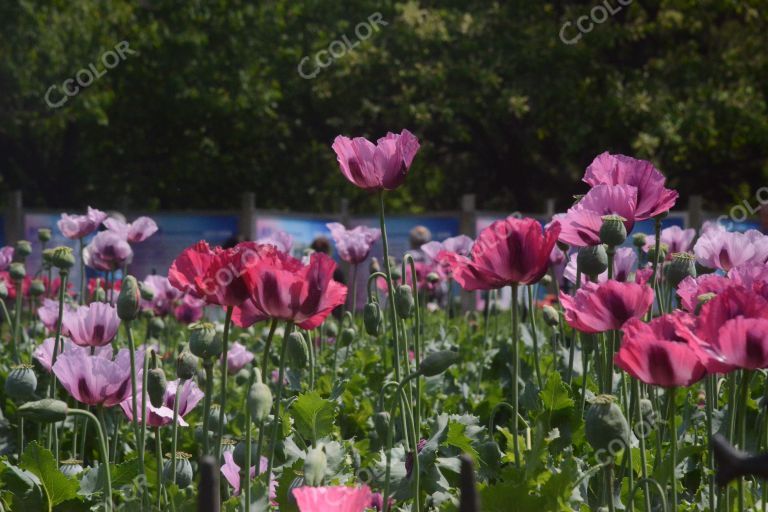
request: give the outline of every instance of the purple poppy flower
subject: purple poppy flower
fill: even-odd
[[[164,394],[163,403],[162,407],[154,407],[151,403],[147,402],[147,425],[154,427],[158,427],[167,425],[173,423],[173,414],[174,402],[179,385],[179,380],[169,381]],[[193,380],[187,380],[182,387],[179,397],[178,422],[179,426],[188,426],[188,424],[183,418],[198,405],[204,394]],[[129,420],[133,421],[132,406],[132,400],[130,396],[119,405]],[[141,394],[142,390],[141,385],[137,389],[137,395]],[[139,416],[138,421],[142,420],[141,410],[137,411]],[[140,374],[144,374],[141,370]],[[136,403],[140,403],[139,399]]]
[[[87,306],[79,306],[77,310],[68,312],[64,315],[62,323],[75,343],[84,347],[95,347],[109,344],[117,333],[120,321],[118,317],[116,308],[106,303],[94,302]]]
[[[59,304],[58,300],[44,298],[41,306],[37,310],[38,317],[44,325],[49,331],[56,331],[59,311]],[[75,312],[76,308],[70,304],[65,302],[63,312],[65,314]],[[62,323],[62,335],[69,336],[68,330]]]
[[[47,372],[51,373],[51,362],[53,358],[53,352],[55,337],[48,337],[33,351],[33,356]],[[62,336],[60,349],[57,357],[65,353],[76,351],[85,351],[86,349],[75,344],[67,337]],[[109,345],[95,348],[94,354],[104,358],[111,359],[113,352],[113,348]]]
[[[102,405],[106,407],[114,406],[125,400],[130,394],[130,357],[128,349],[121,349],[114,360],[98,355],[91,355],[85,350],[75,350],[67,351],[57,358],[56,362],[53,366],[53,372],[63,387],[77,400],[82,403],[93,406]],[[143,365],[143,352],[141,352],[141,360]]]
[[[119,234],[109,230],[98,233],[85,248],[83,254],[85,264],[90,267],[97,270],[108,271],[117,269],[130,262],[133,256],[133,252],[127,240]]]
[[[764,258],[764,245],[763,236],[758,237],[754,234],[731,232],[720,230],[709,230],[700,237],[694,246],[694,253],[699,264],[709,268],[722,270],[727,272],[732,268],[751,262],[764,263],[765,261],[757,261]]]
[[[463,256],[469,256],[474,241],[469,237],[465,235],[459,235],[459,236],[447,238],[442,242],[431,241],[421,246],[421,250],[432,260],[437,260],[438,254],[442,251],[453,253]]]
[[[223,453],[225,463],[221,467],[221,473],[229,484],[233,489],[233,495],[236,496],[240,494],[241,488],[241,483],[240,466],[234,460],[232,451],[228,450]],[[277,482],[274,478],[270,477],[269,492],[269,496],[270,500],[275,500],[276,496]],[[259,462],[259,474],[266,472],[268,465],[268,459],[262,455]],[[252,466],[249,473],[252,480],[256,475],[256,467]]]
[[[291,235],[284,231],[276,231],[268,236],[257,240],[256,244],[270,245],[274,246],[279,251],[287,254],[291,253],[293,245],[293,239]]]
[[[107,213],[94,209],[89,206],[86,215],[71,215],[62,213],[61,218],[57,223],[58,228],[65,237],[74,240],[80,239],[96,231],[98,228],[107,217]]]
[[[190,324],[199,321],[203,316],[205,301],[201,299],[198,299],[188,294],[183,297],[181,302],[174,310],[174,316],[179,323]]]
[[[143,216],[138,218],[131,223],[127,223],[113,217],[105,219],[104,224],[107,229],[117,234],[129,242],[134,243],[142,242],[154,234],[159,229],[156,223],[153,219]]]
[[[157,316],[164,316],[172,311],[175,301],[182,297],[182,292],[171,285],[167,277],[158,275],[148,275],[143,282],[144,286],[153,292],[153,296],[151,300],[141,299],[141,307],[147,310],[152,310]]]
[[[662,230],[660,234],[660,243],[667,245],[667,257],[671,260],[671,255],[677,253],[690,251],[692,243],[696,235],[696,230],[692,229],[683,229],[678,226],[672,226]],[[647,251],[655,246],[655,236],[648,236],[644,250]]]
[[[235,374],[254,359],[254,354],[248,351],[245,346],[237,342],[234,342],[228,351],[227,358],[227,366],[229,374]]]
[[[8,269],[13,259],[14,252],[14,248],[10,246],[6,246],[1,248],[0,249],[0,271],[4,271]]]
[[[328,223],[326,225],[330,231],[340,258],[344,261],[354,265],[361,263],[367,258],[371,250],[373,243],[380,238],[381,234],[380,229],[372,228],[365,226],[358,226],[348,231],[341,223]]]

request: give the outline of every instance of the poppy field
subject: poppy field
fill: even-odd
[[[147,216],[124,222],[90,206],[85,213],[63,213],[57,225],[39,231],[42,266],[32,266],[29,240],[0,249],[0,378],[2,382],[0,433],[0,510],[29,511],[213,511],[352,512],[375,511],[631,511],[768,510],[764,463],[747,455],[768,450],[768,237],[755,230],[733,233],[714,221],[692,229],[661,225],[679,198],[662,173],[648,161],[606,152],[595,157],[582,176],[589,189],[565,212],[544,220],[515,216],[498,219],[476,235],[429,242],[403,254],[390,253],[387,235],[387,193],[408,186],[409,171],[421,148],[417,136],[405,129],[374,141],[338,135],[330,148],[348,184],[378,198],[378,228],[329,224],[334,251],[308,250],[296,255],[285,234],[219,247],[202,240],[180,252],[170,266],[150,275],[131,275],[133,249],[157,232],[159,226]],[[77,249],[48,244],[56,229]],[[351,270],[345,284],[335,278],[340,264]],[[373,243],[383,245],[383,257],[369,260]],[[636,224],[650,220],[654,233],[639,233]]]

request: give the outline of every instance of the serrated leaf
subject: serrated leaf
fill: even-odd
[[[45,499],[43,495],[42,484],[39,478],[34,474],[28,471],[23,470],[4,461],[4,468],[2,479],[5,488],[13,494],[13,505],[12,510],[36,512],[45,509]]]
[[[573,399],[569,396],[567,387],[562,381],[560,374],[556,372],[552,372],[548,377],[546,383],[540,393],[540,396],[545,410],[552,411],[556,411],[570,407],[574,405]]]
[[[457,448],[471,456],[474,462],[477,463],[478,457],[478,453],[472,445],[470,440],[465,433],[466,429],[466,425],[453,421],[449,422],[447,437],[445,441],[446,444]]]
[[[294,426],[298,433],[306,440],[316,441],[331,434],[334,423],[336,410],[335,403],[329,400],[321,398],[319,394],[313,391],[299,396],[290,409],[291,415],[294,420]]]
[[[52,452],[42,447],[36,442],[30,442],[21,456],[20,467],[36,475],[40,480],[51,507],[55,506],[70,499],[76,498],[79,485],[78,480],[66,476],[58,469]]]

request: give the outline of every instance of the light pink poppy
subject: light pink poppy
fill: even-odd
[[[230,486],[233,490],[233,496],[239,496],[241,489],[241,483],[240,466],[234,460],[232,450],[228,450],[223,452],[223,457],[225,462],[221,467],[221,472]],[[270,477],[269,488],[269,499],[273,501],[278,497],[276,493],[278,481]],[[264,474],[268,466],[268,459],[262,455],[259,462],[259,474]],[[251,466],[249,474],[251,479],[255,478],[256,474],[256,466]]]
[[[125,238],[115,232],[109,231],[102,231],[96,235],[84,249],[83,254],[84,261],[87,266],[96,270],[107,271],[116,270],[131,262],[133,255],[133,251]]]
[[[205,301],[196,298],[186,293],[182,299],[179,305],[174,308],[174,316],[178,322],[185,324],[189,324],[197,322],[202,318],[204,313]]]
[[[257,244],[268,245],[272,245],[278,250],[285,253],[290,254],[292,250],[294,241],[292,236],[288,233],[279,229],[266,237],[261,238],[256,241]]]
[[[179,379],[168,382],[163,399],[163,404],[159,407],[155,407],[147,400],[147,425],[154,427],[164,426],[172,423],[174,403],[179,385]],[[186,380],[179,395],[178,425],[183,426],[189,426],[183,418],[198,405],[204,394],[193,380]],[[119,405],[128,419],[133,420],[132,398],[130,396]],[[137,390],[138,420],[143,420],[140,408],[142,388],[140,380]],[[142,369],[138,374],[144,374]]]
[[[13,260],[14,248],[10,246],[7,246],[0,248],[0,271],[6,271],[9,267]]]
[[[68,393],[81,403],[93,406],[102,405],[106,407],[114,406],[125,400],[130,394],[130,358],[128,349],[121,349],[114,360],[97,355],[91,355],[85,350],[79,350],[67,351],[58,357],[52,369],[58,380]],[[143,352],[141,352],[141,360],[143,365]]]
[[[313,487],[305,486],[293,489],[293,495],[301,512],[362,512],[370,505],[372,495],[370,490],[366,485],[359,487],[336,486],[332,487]]]
[[[136,219],[131,223],[127,223],[115,218],[107,218],[104,223],[108,230],[112,231],[131,243],[137,243],[142,242],[158,231],[158,226],[154,220],[145,216]]]
[[[348,230],[340,223],[328,223],[326,225],[330,231],[340,258],[344,261],[354,265],[363,262],[368,256],[375,241],[379,239],[381,235],[380,229],[372,228],[365,226],[358,226],[352,229]]]
[[[400,134],[388,133],[385,137],[378,139],[376,145],[361,136],[353,139],[340,135],[336,137],[332,146],[336,154],[341,171],[345,178],[357,187],[370,191],[391,190],[395,189],[403,183],[413,160],[420,147],[418,140],[412,133],[404,129]]]
[[[697,241],[694,246],[694,252],[697,263],[712,269],[718,269],[728,272],[731,268],[751,262],[756,255],[756,246],[751,238],[743,233],[711,230],[704,233]]]
[[[57,223],[58,228],[65,237],[74,240],[80,239],[96,231],[102,223],[107,217],[107,213],[94,209],[89,206],[86,215],[71,215],[62,213],[61,218]]]
[[[55,332],[57,328],[59,309],[59,304],[58,300],[44,298],[40,307],[38,307],[37,312],[38,317],[46,328],[50,331]],[[70,304],[65,302],[63,310],[64,315],[76,311],[76,308]],[[68,331],[62,321],[62,334],[69,336],[68,335]]]
[[[255,358],[254,354],[247,350],[245,346],[235,341],[228,350],[227,357],[228,364],[227,365],[228,372],[231,374],[235,374],[249,363]]]
[[[110,343],[117,333],[120,322],[116,308],[106,303],[94,302],[86,306],[81,306],[64,314],[62,323],[75,343],[81,346],[88,347],[102,346]]]
[[[158,275],[149,275],[144,279],[143,283],[146,288],[152,291],[153,295],[151,300],[141,299],[142,308],[153,311],[156,315],[163,316],[173,311],[174,303],[182,296],[182,292],[172,286],[167,277]]]
[[[683,229],[678,226],[672,226],[667,228],[662,229],[660,233],[660,243],[667,245],[667,259],[671,259],[672,254],[683,252],[689,252],[693,241],[696,235],[696,229]],[[644,248],[646,252],[655,246],[655,236],[648,236]]]
[[[53,350],[55,341],[55,337],[48,337],[41,344],[37,346],[33,352],[33,356],[47,372],[51,373],[51,364],[53,357]],[[73,343],[69,338],[62,336],[60,339],[60,350],[57,355],[57,357],[64,353],[80,350],[84,351],[88,350]],[[113,353],[113,349],[111,345],[107,345],[99,347],[95,347],[94,355],[106,358],[111,360]]]

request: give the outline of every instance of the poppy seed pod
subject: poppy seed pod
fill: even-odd
[[[66,459],[61,462],[60,470],[65,476],[70,477],[75,477],[81,473],[82,473],[84,469],[82,465],[82,461],[74,459]]]
[[[31,254],[32,250],[30,242],[26,240],[18,240],[15,245],[14,252],[14,258],[20,262],[24,262],[29,255]]]
[[[301,332],[295,331],[288,336],[285,342],[287,343],[287,354],[289,363],[292,368],[299,369],[305,368],[309,359],[309,349],[305,339]]]
[[[164,403],[164,397],[167,386],[167,380],[164,372],[162,368],[153,368],[148,371],[147,378],[147,391],[151,404],[155,407],[160,408]]]
[[[552,277],[548,274],[546,274],[541,278],[540,283],[541,285],[545,286],[549,286],[552,282]]]
[[[577,257],[577,268],[584,274],[591,277],[595,277],[606,271],[608,266],[608,256],[604,245],[600,244],[593,246],[588,246],[580,248]]]
[[[117,301],[117,313],[119,318],[124,321],[130,321],[136,319],[139,313],[140,305],[140,293],[138,283],[134,276],[129,275],[123,279]]]
[[[256,423],[261,423],[267,419],[271,410],[273,403],[273,398],[270,388],[259,380],[253,383],[249,391],[247,400],[252,420]]]
[[[222,354],[223,347],[223,342],[217,335],[214,325],[210,323],[197,323],[190,327],[189,349],[195,355],[201,358],[215,358]]]
[[[194,378],[197,373],[199,360],[196,356],[187,350],[183,350],[179,355],[177,359],[177,364],[176,371],[178,378],[185,380]]]
[[[420,374],[426,377],[436,376],[444,372],[454,364],[460,360],[459,353],[451,350],[442,350],[431,353],[422,360],[418,370]]]
[[[339,341],[341,347],[346,347],[352,344],[357,334],[355,329],[351,327],[347,327],[349,328],[344,328],[341,332],[340,336]]]
[[[5,393],[14,400],[19,401],[26,401],[34,398],[37,385],[37,378],[34,371],[30,365],[19,365],[12,368],[7,377],[5,383]]]
[[[365,330],[369,336],[375,336],[379,333],[383,319],[382,312],[377,302],[370,302],[365,305],[363,313]]]
[[[193,470],[190,461],[188,460],[189,456],[183,452],[176,452],[177,457],[175,463],[176,468],[175,483],[181,490],[191,485],[193,478]],[[170,482],[173,473],[172,470],[172,460],[166,460],[163,465],[163,471],[162,473],[164,482]]]
[[[327,466],[327,458],[323,446],[319,446],[315,448],[310,448],[304,462],[304,480],[306,485],[313,487],[318,487],[323,485],[323,483]]]
[[[327,336],[335,338],[338,334],[338,326],[335,321],[329,318],[323,325],[325,332]]]
[[[652,403],[648,398],[643,398],[639,402],[640,412],[644,423],[643,427],[644,431],[641,433],[636,432],[636,434],[642,434],[646,436],[650,434],[649,430],[651,430],[655,427],[656,419],[656,413],[654,412]]]
[[[61,246],[52,249],[51,264],[62,271],[67,271],[75,264],[75,260],[71,247]]]
[[[233,459],[236,464],[242,468],[243,468],[245,464],[246,454],[246,449],[247,445],[245,441],[239,441],[235,446],[233,452]],[[255,454],[257,450],[257,446],[255,442],[251,441],[251,453]]]
[[[543,317],[547,325],[554,327],[559,325],[560,316],[558,311],[553,307],[546,304],[542,309]]]
[[[103,288],[99,287],[95,291],[93,295],[93,302],[106,302],[106,292]]]
[[[415,301],[411,285],[403,284],[396,288],[395,296],[396,310],[399,316],[404,319],[412,317],[414,312]]]
[[[386,439],[388,431],[391,418],[389,412],[385,411],[381,411],[373,415],[373,419],[374,429],[378,436],[383,443]]]
[[[658,257],[659,261],[663,261],[666,257],[668,249],[668,245],[661,242]],[[649,247],[648,254],[648,261],[652,262],[656,260],[656,245]]]
[[[633,245],[638,248],[643,248],[645,245],[647,241],[647,236],[643,233],[637,233],[632,236],[633,241]]]
[[[603,244],[614,247],[619,246],[626,240],[627,234],[625,223],[628,220],[618,215],[607,215],[602,217],[602,224],[599,232],[600,240]]]
[[[400,269],[394,262],[392,259],[390,267],[391,276],[393,281],[393,285],[395,285],[395,282],[401,279],[402,278],[402,274]]]
[[[429,272],[426,277],[428,283],[433,284],[437,283],[440,279],[439,275],[435,272]]]
[[[68,407],[66,403],[60,400],[46,398],[41,400],[26,403],[22,405],[17,409],[17,413],[21,416],[37,422],[46,423],[62,421],[66,418],[68,411]]]
[[[595,450],[616,450],[616,442],[621,443],[619,448],[628,446],[629,434],[629,427],[621,409],[615,402],[615,398],[610,395],[598,395],[591,402],[585,416],[585,433],[587,440]]]
[[[55,249],[52,248],[48,249],[44,249],[41,254],[44,267],[46,268],[50,268],[53,264],[52,260],[53,258],[54,250]]]
[[[155,316],[150,319],[148,326],[148,336],[152,338],[160,338],[165,328],[165,323],[161,317],[157,317]]]
[[[31,281],[30,285],[29,292],[32,297],[39,297],[45,293],[45,285],[42,280],[36,279]]]
[[[26,275],[26,270],[24,264],[19,262],[15,262],[10,264],[9,270],[9,274],[12,280],[19,281],[23,280]]]
[[[668,283],[671,287],[676,287],[684,279],[689,276],[696,277],[695,258],[691,253],[673,253],[671,261],[665,268],[665,276]]]
[[[211,405],[208,422],[208,427],[209,431],[217,432],[219,427],[220,405]],[[224,417],[224,427],[228,422],[227,417],[225,413]]]
[[[47,243],[51,239],[52,235],[51,229],[47,228],[39,228],[37,233],[38,237],[38,240],[43,243]]]

